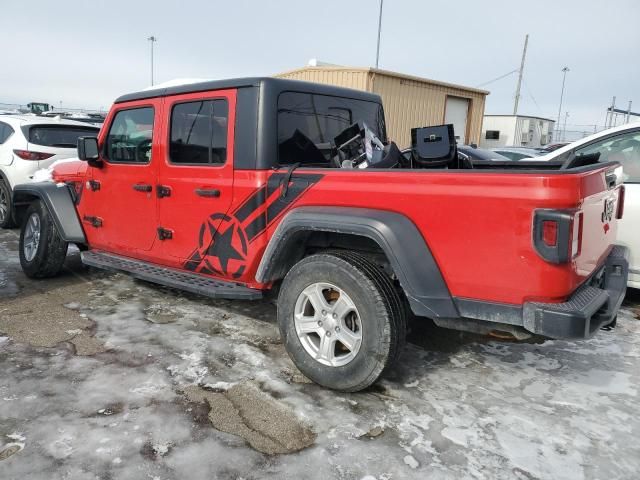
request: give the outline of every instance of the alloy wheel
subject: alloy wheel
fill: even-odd
[[[9,199],[4,189],[0,188],[0,223],[5,221],[9,214]]]
[[[33,213],[29,218],[25,227],[23,249],[25,259],[30,262],[35,258],[40,241],[41,225],[39,214]]]
[[[362,343],[363,336],[361,319],[355,304],[345,291],[334,285],[327,283],[314,283],[305,288],[299,295],[294,308],[294,323],[297,335],[303,347],[310,356],[323,365],[336,367],[343,366],[351,362],[356,356]]]

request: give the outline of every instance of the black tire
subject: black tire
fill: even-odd
[[[379,290],[385,295],[386,299],[393,310],[393,318],[397,323],[396,327],[399,334],[395,336],[396,343],[392,346],[393,353],[391,359],[391,365],[397,360],[404,348],[406,341],[408,310],[405,302],[398,292],[393,282],[380,266],[361,253],[347,250],[336,250],[336,251],[327,252],[350,262],[357,267],[363,269],[372,279],[376,284]]]
[[[30,205],[25,216],[21,229],[19,248],[20,263],[25,274],[31,278],[46,278],[56,276],[61,270],[64,264],[68,247],[68,243],[63,240],[58,233],[47,207],[39,200]],[[25,254],[25,232],[28,224],[34,215],[38,217],[39,223],[39,241],[32,260],[28,260]]]
[[[12,217],[12,204],[11,200],[12,196],[10,188],[4,179],[0,179],[0,228],[5,229],[16,227]]]
[[[607,324],[602,326],[601,329],[605,331],[611,331],[616,327],[617,323],[617,314],[612,320],[612,321]]]
[[[282,337],[289,356],[304,375],[320,385],[340,391],[351,392],[359,391],[373,384],[391,365],[398,356],[405,339],[406,327],[402,304],[389,277],[365,257],[353,252],[332,252],[312,255],[298,262],[287,274],[281,286],[278,301],[278,321]],[[314,283],[330,283],[343,290],[355,304],[362,324],[362,343],[357,353],[348,364],[340,366],[331,366],[320,363],[306,351],[296,331],[294,317],[295,305],[303,290]]]

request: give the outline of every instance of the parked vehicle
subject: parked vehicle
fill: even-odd
[[[543,149],[546,153],[552,152],[569,144],[571,142],[557,142],[550,144],[546,145]]]
[[[491,150],[484,149],[469,145],[457,145],[457,151],[458,155],[461,159],[465,159],[472,163],[480,161],[510,161],[510,159],[498,153]],[[401,151],[408,160],[413,154],[413,148],[407,148]]]
[[[17,184],[29,182],[35,171],[47,167],[57,160],[64,158],[75,157],[77,153],[77,140],[79,136],[97,135],[99,129],[78,122],[62,120],[49,119],[32,115],[2,115],[0,119],[0,228],[7,228],[12,226],[12,208],[11,199],[13,187]]]
[[[615,161],[621,163],[624,174],[625,191],[624,198],[625,218],[619,224],[618,239],[620,244],[627,246],[630,250],[630,265],[628,286],[640,289],[640,123],[636,122],[606,130],[566,145],[538,159],[553,162],[561,162],[571,157],[585,155],[599,155],[598,161],[603,162]]]
[[[468,158],[472,161],[484,161],[488,160],[495,161],[502,161],[509,160],[509,158],[497,152],[468,145],[458,145],[458,153]]]
[[[498,147],[491,150],[511,160],[521,160],[527,158],[534,158],[542,155],[543,154],[539,149],[523,147]]]
[[[217,298],[257,299],[271,291],[278,293],[278,324],[287,351],[301,372],[320,385],[343,391],[356,391],[371,385],[397,358],[405,340],[407,311],[447,328],[485,333],[500,331],[519,336],[535,334],[553,338],[586,338],[615,320],[627,283],[627,250],[614,242],[622,211],[618,163],[574,165],[571,157],[563,168],[546,163],[542,167],[507,161],[513,168],[476,165],[458,156],[452,126],[413,129],[413,153],[408,161],[387,137],[380,96],[333,86],[270,78],[252,78],[193,84],[124,95],[115,102],[98,137],[79,139],[78,162],[54,167],[54,182],[24,184],[14,189],[15,218],[22,223],[19,251],[21,267],[30,278],[46,278],[60,272],[69,242],[80,245],[85,265],[126,272],[142,279]]]

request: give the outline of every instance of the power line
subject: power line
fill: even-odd
[[[522,82],[525,88],[525,89],[529,95],[540,113],[542,113],[542,109],[541,109],[531,91],[526,83],[523,78]]]
[[[519,68],[509,72],[496,78],[478,85],[476,85],[476,89],[477,88],[487,85],[504,78],[515,73],[519,72]]]

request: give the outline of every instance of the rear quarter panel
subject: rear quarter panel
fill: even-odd
[[[569,264],[557,265],[544,261],[534,249],[532,239],[533,211],[538,208],[566,209],[587,208],[586,218],[600,217],[599,207],[605,186],[603,170],[581,174],[493,173],[487,172],[415,172],[314,170],[325,176],[296,202],[295,206],[324,205],[375,208],[404,214],[418,226],[434,256],[453,296],[512,304],[520,304],[527,300],[562,301],[575,290],[604,259],[616,233],[615,218],[608,233],[584,244],[582,254]],[[587,233],[602,227],[585,220]],[[270,236],[278,225],[277,221],[269,225],[268,232]]]

